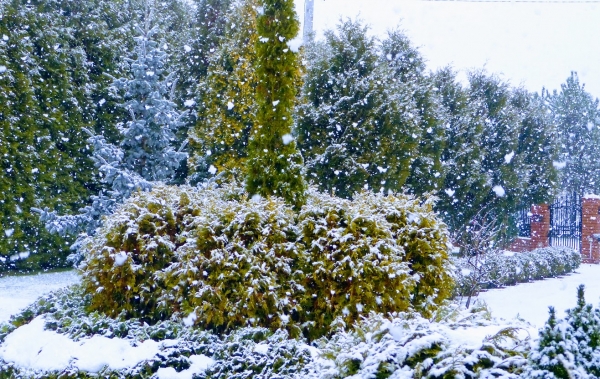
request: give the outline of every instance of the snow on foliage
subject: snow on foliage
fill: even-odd
[[[321,354],[306,367],[303,378],[340,378],[349,377],[355,379],[378,378],[483,378],[492,377],[515,378],[527,363],[525,356],[530,347],[528,338],[520,337],[519,327],[527,325],[516,323],[511,326],[498,324],[486,318],[485,309],[479,308],[471,313],[459,312],[451,313],[448,318],[440,322],[433,322],[414,315],[404,314],[397,314],[390,318],[373,314],[355,326],[353,330],[340,330],[328,340],[321,340],[318,346]]]
[[[293,336],[303,334],[311,338],[326,334],[334,321],[350,325],[370,311],[384,312],[414,310],[429,316],[451,293],[453,284],[448,256],[448,237],[445,225],[436,218],[429,200],[423,202],[404,195],[383,196],[367,192],[359,194],[352,202],[309,190],[307,203],[298,213],[278,198],[249,198],[232,183],[221,188],[196,189],[189,187],[156,186],[153,192],[136,194],[114,213],[98,233],[81,243],[85,259],[82,264],[84,286],[92,298],[91,307],[117,317],[120,313],[156,320],[187,317],[193,311],[196,315],[195,324],[218,332],[248,325],[287,329]]]
[[[518,321],[507,324],[491,320],[485,307],[476,307],[469,311],[459,311],[451,306],[441,308],[433,321],[411,313],[396,313],[385,316],[371,312],[352,326],[339,325],[330,338],[322,338],[308,345],[302,339],[291,339],[285,330],[272,331],[258,327],[245,327],[221,336],[195,328],[184,327],[179,321],[164,321],[150,326],[140,319],[112,318],[87,310],[91,298],[81,287],[75,286],[45,296],[12,320],[9,333],[19,326],[13,334],[0,334],[0,369],[11,378],[45,378],[59,373],[76,377],[94,372],[101,377],[147,378],[186,377],[225,379],[234,377],[263,379],[272,378],[288,379],[311,378],[318,379],[351,377],[357,379],[378,377],[425,378],[457,377],[480,378],[492,377],[515,378],[527,362],[525,355],[531,349],[529,337],[519,328],[529,329],[528,325]],[[37,371],[19,364],[25,357],[39,352],[39,335],[55,339],[51,349],[43,347],[45,356],[59,355],[63,360],[45,361],[53,367]],[[123,357],[131,363],[108,362],[115,353],[91,354],[76,350],[65,351],[64,346],[89,346],[100,341],[122,347]],[[33,347],[18,357],[9,356],[4,352],[19,347]],[[29,338],[16,341],[16,337],[36,328],[38,333]],[[134,357],[131,352],[146,346],[152,347]],[[66,358],[85,355],[86,362]]]
[[[154,182],[172,179],[179,164],[188,155],[177,151],[171,146],[175,136],[174,132],[182,126],[182,118],[186,115],[177,111],[174,103],[168,98],[176,79],[166,68],[167,55],[152,38],[160,31],[158,27],[150,28],[147,24],[145,30],[138,29],[140,36],[136,37],[135,59],[128,60],[131,77],[115,79],[113,83],[114,90],[124,93],[125,103],[121,105],[129,112],[131,119],[123,125],[119,125],[122,138],[118,146],[108,142],[102,135],[95,135],[90,131],[84,129],[90,136],[88,142],[93,148],[92,160],[99,171],[106,188],[97,195],[90,198],[91,204],[81,208],[79,214],[59,216],[56,212],[37,209],[48,230],[62,235],[75,234],[84,231],[88,234],[94,234],[97,227],[102,224],[102,216],[111,214],[119,203],[138,190],[149,190]]]
[[[481,267],[476,268],[485,275],[481,280],[482,289],[507,286],[566,274],[572,272],[579,267],[582,259],[578,251],[564,247],[549,247],[541,248],[528,252],[512,254],[505,254],[499,253],[486,255],[480,263]],[[475,274],[473,268],[468,263],[468,259],[460,257],[453,260],[457,269],[455,273],[457,291],[462,295],[471,280],[471,276]]]

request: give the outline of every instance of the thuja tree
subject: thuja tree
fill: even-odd
[[[291,135],[293,122],[292,115],[295,99],[295,85],[299,72],[296,54],[289,45],[289,41],[295,37],[299,30],[299,23],[296,17],[293,0],[263,0],[258,3],[261,7],[257,22],[258,39],[255,46],[257,55],[256,72],[258,83],[256,91],[257,111],[256,120],[250,137],[248,155],[246,188],[249,193],[264,196],[275,195],[298,207],[304,203],[306,186],[302,173],[302,158]]]
[[[57,26],[54,19],[46,15],[38,15],[34,10],[16,3],[3,4],[0,25],[0,125],[0,272],[5,268],[44,268],[63,263],[67,251],[65,241],[47,233],[35,214],[29,210],[34,206],[45,206],[72,212],[87,195],[86,183],[90,180],[90,172],[84,168],[90,164],[86,155],[85,139],[80,136],[81,129],[85,122],[82,117],[86,89],[77,85],[77,76],[84,71],[85,60],[80,51],[69,47],[64,30]],[[26,262],[22,259],[31,253],[33,257]]]
[[[600,162],[597,158],[600,148],[600,115],[598,109],[599,101],[586,91],[585,85],[580,83],[577,74],[573,72],[566,82],[562,84],[560,92],[554,91],[552,95],[546,96],[557,128],[557,132],[560,145],[558,161],[563,168],[562,173],[562,186],[565,191],[600,193]]]
[[[256,69],[256,52],[254,46],[258,38],[256,29],[257,7],[257,0],[244,0],[236,4],[228,15],[225,36],[220,45],[208,61],[208,71],[205,78],[200,81],[199,89],[198,120],[189,133],[189,146],[190,154],[189,165],[192,172],[192,181],[198,181],[207,176],[210,167],[212,172],[222,172],[228,170],[244,171],[246,164],[248,139],[254,123],[257,106],[255,98],[257,84]]]
[[[385,49],[378,54],[377,41],[368,35],[368,28],[359,23],[348,20],[339,24],[336,31],[327,31],[323,42],[315,43],[306,50],[307,70],[302,92],[302,103],[298,108],[298,135],[300,147],[306,160],[309,178],[323,190],[348,199],[364,188],[385,192],[402,190],[411,172],[411,163],[417,156],[422,127],[420,113],[416,106],[414,95],[419,86],[411,72],[412,67],[402,62],[411,61],[413,52],[404,42],[403,37],[392,34],[385,44]]]

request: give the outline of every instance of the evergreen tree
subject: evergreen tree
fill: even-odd
[[[190,163],[195,181],[205,177],[211,165],[218,172],[231,169],[244,172],[246,163],[248,139],[257,114],[257,104],[254,96],[257,86],[255,45],[258,40],[256,29],[256,18],[257,0],[244,0],[236,5],[229,16],[225,36],[217,50],[209,59],[207,76],[199,84],[200,98],[198,121],[189,134],[191,158]]]
[[[4,162],[7,168],[12,167],[12,172],[0,171],[0,180],[7,189],[3,194],[12,205],[2,209],[0,223],[10,237],[0,243],[0,256],[23,256],[33,252],[28,261],[16,260],[9,264],[13,267],[44,267],[64,260],[68,252],[68,241],[48,233],[30,209],[34,207],[55,209],[59,213],[71,213],[86,204],[90,194],[99,190],[103,186],[93,168],[85,128],[105,137],[109,142],[118,143],[120,136],[116,125],[128,116],[127,111],[116,103],[120,100],[109,92],[112,82],[107,74],[119,77],[128,69],[124,58],[130,54],[133,43],[134,24],[143,22],[145,2],[118,0],[59,0],[25,1],[16,0],[1,3],[3,16],[0,20],[0,47],[1,76],[0,91],[7,105],[0,116],[5,124],[0,135],[0,140],[20,148],[19,154],[9,153]],[[154,4],[161,14],[160,25],[165,31],[167,45],[176,45],[185,39],[185,21],[188,13],[185,1],[173,0]],[[21,163],[13,162],[13,157],[18,158]]]
[[[292,135],[293,116],[292,111],[295,104],[296,81],[299,74],[296,54],[288,44],[298,33],[299,25],[294,9],[293,0],[260,0],[261,7],[257,21],[257,30],[259,37],[256,43],[256,74],[258,81],[256,92],[257,110],[256,121],[250,136],[248,154],[246,188],[249,193],[263,196],[276,195],[297,207],[304,203],[306,186],[302,171],[302,157],[298,151]]]
[[[80,51],[71,48],[66,42],[68,38],[58,21],[48,15],[39,15],[35,11],[16,2],[3,4],[3,16],[0,22],[0,60],[2,64],[0,76],[0,90],[3,106],[0,118],[2,125],[0,138],[5,152],[0,173],[2,211],[0,225],[4,237],[0,243],[0,257],[6,267],[24,268],[28,265],[43,267],[63,262],[67,251],[65,241],[46,232],[31,208],[39,206],[48,206],[70,212],[81,204],[87,193],[86,185],[90,180],[89,170],[81,169],[89,164],[85,139],[79,132],[86,123],[82,118],[85,89],[78,86],[73,73],[85,71],[85,60]],[[20,259],[34,253],[28,264]]]
[[[600,348],[600,319],[598,309],[595,310],[591,304],[586,304],[585,297],[585,289],[584,285],[580,285],[577,290],[577,305],[574,309],[568,310],[566,319],[572,329],[573,349],[574,360],[576,365],[583,368],[585,372],[595,377],[600,377],[600,359],[598,355]]]
[[[560,92],[555,91],[547,97],[558,131],[558,135],[560,143],[560,149],[558,161],[559,165],[565,165],[561,173],[562,183],[561,187],[565,192],[592,193],[600,193],[600,160],[596,159],[600,151],[600,117],[598,109],[599,102],[585,91],[585,85],[580,83],[577,75],[574,71],[564,84],[562,84]]]
[[[523,161],[523,156],[518,155],[519,134],[522,116],[518,109],[511,104],[512,96],[512,91],[509,85],[493,75],[488,75],[482,71],[471,72],[469,79],[469,101],[473,103],[478,116],[483,120],[483,130],[481,143],[484,154],[482,167],[486,175],[490,190],[484,193],[485,198],[482,202],[482,206],[491,211],[494,216],[500,219],[503,228],[501,235],[503,239],[509,238],[512,216],[517,210],[524,193],[525,185],[520,182],[519,174]]]
[[[382,57],[376,49],[376,41],[367,35],[367,28],[358,23],[347,20],[338,25],[337,32],[327,30],[324,42],[315,44],[307,49],[307,70],[298,119],[299,145],[306,159],[310,179],[322,189],[344,197],[350,197],[357,191],[367,188],[377,191],[400,191],[410,174],[410,164],[414,160],[421,131],[420,117],[413,98],[414,90],[413,84],[402,82],[402,64],[390,64],[386,54]],[[400,51],[390,59],[402,62],[403,56]]]
[[[129,112],[131,120],[119,128],[123,137],[119,146],[107,142],[105,138],[88,131],[89,136],[88,143],[93,146],[93,160],[101,175],[105,188],[97,195],[90,198],[90,204],[80,209],[80,213],[76,215],[59,216],[57,212],[37,209],[49,230],[61,234],[73,234],[83,231],[88,234],[93,234],[102,221],[102,216],[112,213],[117,205],[137,190],[149,190],[152,186],[152,182],[169,180],[173,177],[181,159],[185,159],[187,154],[175,151],[171,144],[174,138],[173,129],[179,127],[182,115],[175,108],[174,104],[167,97],[174,84],[174,77],[168,74],[166,66],[166,55],[152,38],[158,31],[157,27],[151,28],[147,26],[136,39],[136,60],[130,60],[131,78],[122,78],[114,81],[115,90],[123,90],[126,101],[123,105]]]
[[[447,123],[447,138],[442,156],[446,173],[444,177],[443,190],[439,192],[439,200],[437,207],[451,230],[458,231],[465,228],[469,220],[473,219],[483,206],[485,199],[491,189],[486,173],[483,168],[484,152],[481,143],[483,136],[483,120],[477,113],[473,105],[469,100],[468,91],[457,82],[455,73],[450,68],[445,68],[434,75],[435,86],[441,98],[442,104],[448,116]]]
[[[579,378],[583,379],[600,377],[600,309],[594,309],[592,305],[586,303],[584,295],[584,285],[579,285],[577,292],[577,304],[575,308],[568,310],[565,319],[561,320],[556,319],[554,308],[550,307],[550,316],[545,326],[540,332],[540,339],[537,351],[530,355],[531,365],[523,375],[528,378],[541,379],[559,378],[564,379]]]
[[[381,52],[382,64],[387,64],[390,69],[391,82],[400,82],[407,88],[417,111],[420,129],[418,152],[411,164],[410,173],[405,185],[413,193],[421,195],[427,192],[436,191],[441,189],[445,174],[441,158],[446,139],[446,116],[432,78],[425,74],[425,62],[417,50],[403,33],[397,30],[388,33],[388,37],[381,43]],[[389,78],[386,83],[390,82]]]
[[[558,172],[554,164],[557,158],[558,152],[557,131],[549,110],[544,101],[543,97],[536,94],[532,94],[522,89],[515,89],[511,101],[514,107],[520,111],[522,116],[519,133],[519,140],[516,155],[522,157],[522,163],[518,173],[519,177],[519,183],[525,187],[521,202],[526,207],[535,204],[549,203],[553,200],[558,184]]]
[[[561,379],[568,379],[573,378],[573,371],[575,371],[575,365],[572,354],[569,354],[570,342],[568,338],[565,338],[565,334],[570,332],[557,320],[554,308],[550,306],[549,313],[549,318],[544,327],[540,332],[540,338],[538,352],[532,355],[533,364],[527,376],[531,378],[548,379],[554,378]]]
[[[127,170],[135,173],[149,181],[163,181],[172,178],[182,159],[186,158],[186,154],[175,151],[171,145],[175,138],[175,131],[182,126],[182,114],[176,110],[176,106],[168,97],[175,85],[174,74],[167,74],[167,55],[152,38],[159,31],[156,26],[149,30],[143,31],[141,35],[136,38],[136,60],[130,60],[130,68],[133,78],[122,78],[113,83],[118,90],[124,90],[126,102],[124,106],[129,111],[131,119],[120,128],[123,138],[120,144],[124,151],[123,167]]]

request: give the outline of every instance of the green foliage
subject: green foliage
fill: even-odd
[[[468,315],[462,313],[456,318],[437,323],[432,323],[417,316],[408,314],[395,314],[388,319],[381,315],[371,314],[356,324],[352,330],[339,330],[331,338],[318,341],[317,345],[322,352],[322,358],[309,363],[302,374],[302,378],[317,379],[326,377],[343,378],[429,378],[433,379],[452,378],[479,378],[498,377],[517,378],[527,364],[526,355],[529,350],[529,342],[518,337],[518,328],[512,327],[503,328],[496,334],[485,338],[480,345],[458,346],[445,337],[449,334],[473,326],[489,325],[483,312],[474,312]]]
[[[83,70],[85,63],[81,53],[63,45],[69,39],[64,31],[56,26],[56,21],[47,15],[41,17],[35,13],[35,9],[26,8],[17,3],[4,3],[0,32],[3,38],[0,44],[0,58],[3,68],[0,74],[0,165],[0,235],[0,271],[18,266],[23,267],[23,262],[16,262],[33,253],[55,251],[58,263],[66,252],[67,242],[45,231],[37,216],[30,211],[31,207],[50,206],[63,210],[73,210],[80,204],[86,194],[91,175],[81,168],[91,164],[86,156],[87,150],[84,139],[79,133],[79,128],[86,123],[82,117],[82,101],[86,91],[73,82],[70,73]],[[50,261],[47,256],[40,259],[41,263]]]
[[[420,74],[409,65],[411,54],[416,54],[399,33],[392,34],[384,43],[382,51],[378,51],[375,39],[367,35],[367,28],[358,22],[348,20],[339,24],[336,31],[326,31],[324,41],[308,46],[306,54],[307,66],[301,102],[298,108],[298,132],[299,146],[305,158],[309,179],[322,190],[347,198],[366,187],[376,191],[401,191],[411,172],[411,164],[418,154],[418,141],[422,134],[421,118],[414,99],[421,89],[414,79]],[[423,161],[415,162],[415,170],[422,170],[421,164],[430,157],[423,152]],[[420,69],[418,62],[413,60],[416,70]]]
[[[232,184],[219,189],[194,190],[188,187],[158,187],[150,193],[137,194],[125,203],[96,235],[87,239],[83,246],[86,258],[82,265],[84,286],[91,299],[91,308],[115,316],[122,313],[152,321],[181,317],[204,328],[220,332],[248,325],[287,330],[294,336],[302,334],[312,339],[328,333],[333,323],[351,324],[370,311],[384,312],[416,310],[428,316],[452,293],[452,282],[447,252],[448,238],[445,226],[436,219],[430,200],[423,203],[410,197],[398,195],[383,196],[366,192],[349,201],[309,191],[306,206],[297,212],[277,198],[249,199]]]
[[[65,264],[71,240],[61,238],[46,231],[30,208],[50,208],[62,214],[75,212],[84,205],[91,192],[98,190],[99,180],[94,174],[84,127],[113,140],[117,133],[117,124],[123,120],[125,111],[117,106],[118,99],[108,90],[112,81],[108,74],[118,76],[124,73],[124,61],[130,46],[129,39],[134,32],[133,25],[143,20],[146,2],[114,0],[60,0],[24,1],[4,1],[0,6],[3,16],[0,20],[0,59],[2,66],[0,79],[0,205],[0,271],[8,269],[27,270]],[[157,11],[161,13],[161,24],[167,31],[166,42],[177,46],[186,7],[185,2],[175,1],[156,3]],[[21,259],[31,253],[30,260]]]
[[[458,232],[465,229],[468,222],[482,209],[497,219],[502,227],[499,237],[507,243],[516,233],[513,215],[519,207],[545,202],[552,199],[557,189],[557,170],[554,166],[557,150],[555,123],[541,97],[519,88],[513,88],[499,78],[484,71],[473,71],[469,77],[469,85],[466,89],[456,81],[454,71],[445,68],[434,75],[434,83],[441,97],[441,102],[448,115],[447,138],[442,156],[446,169],[443,190],[439,192],[440,201],[438,208],[451,229]]]
[[[256,0],[246,0],[238,4],[228,15],[225,34],[215,52],[207,61],[207,72],[199,86],[199,103],[198,121],[190,131],[190,166],[196,176],[202,176],[211,164],[220,172],[234,169],[242,172],[246,166],[248,139],[256,118],[257,107],[255,93],[257,86],[255,45],[258,39],[256,28]]]
[[[304,204],[306,187],[302,171],[303,160],[292,137],[293,114],[296,92],[296,81],[299,71],[296,54],[288,43],[297,36],[299,26],[293,0],[260,0],[259,4],[262,10],[257,19],[257,31],[259,38],[255,41],[256,59],[256,76],[258,84],[255,92],[257,108],[255,123],[249,138],[247,167],[246,190],[251,194],[257,194],[261,196],[279,196],[298,209]]]
[[[576,192],[581,194],[590,193],[597,193],[600,189],[600,163],[595,157],[600,153],[600,115],[598,109],[599,101],[585,90],[585,85],[580,83],[576,73],[572,72],[569,78],[561,86],[561,90],[546,95],[556,125],[560,149],[559,154],[559,161],[565,164],[564,170],[561,172],[562,186],[566,192]]]
[[[134,366],[115,371],[105,367],[97,373],[90,373],[71,367],[66,367],[62,370],[50,372],[35,372],[0,361],[0,379],[96,378],[134,378],[138,379],[155,377],[159,368],[172,367],[179,371],[189,368],[191,355],[203,354],[215,360],[215,364],[203,372],[196,374],[199,378],[225,379],[234,376],[242,378],[281,378],[292,379],[312,358],[310,352],[302,341],[290,339],[288,334],[281,330],[274,333],[264,328],[244,328],[220,337],[209,332],[185,326],[181,322],[165,321],[150,325],[139,319],[126,319],[121,316],[114,319],[100,313],[88,311],[91,299],[80,286],[74,286],[44,296],[11,320],[11,324],[0,325],[0,342],[7,326],[9,331],[13,331],[17,325],[25,324],[38,315],[45,315],[47,329],[67,336],[76,341],[95,336],[124,339],[136,344],[147,340],[162,341],[169,341],[159,354]],[[265,346],[269,347],[267,351],[262,350]]]

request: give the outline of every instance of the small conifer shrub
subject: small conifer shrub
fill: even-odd
[[[253,326],[288,330],[292,336],[304,335],[312,339],[327,334],[334,323],[351,325],[369,312],[417,311],[428,316],[450,295],[453,287],[447,250],[448,242],[446,227],[436,217],[429,202],[402,195],[385,196],[368,192],[357,195],[352,201],[322,194],[314,190],[308,191],[306,204],[298,212],[279,198],[249,198],[235,183],[218,188],[196,189],[189,187],[157,186],[153,191],[136,194],[116,211],[96,235],[87,238],[83,245],[85,259],[82,263],[83,285],[91,296],[90,307],[113,316],[139,317],[151,322],[182,317],[189,323],[221,333],[243,326]]]

